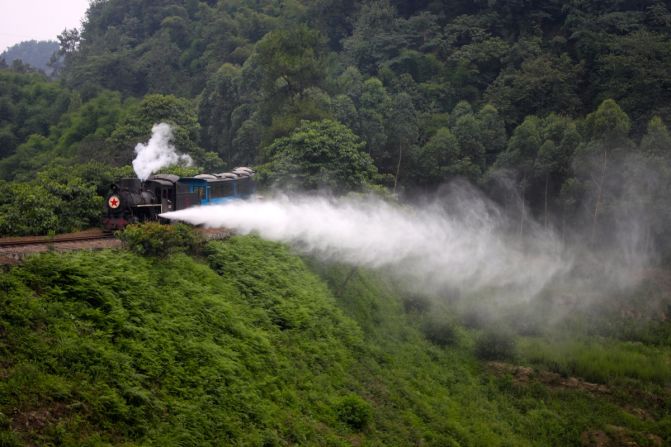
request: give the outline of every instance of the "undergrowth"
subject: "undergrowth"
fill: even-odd
[[[179,252],[162,257],[144,257],[124,250],[37,255],[0,277],[0,445],[164,445],[197,446],[206,445],[424,446],[489,445],[580,445],[583,432],[618,426],[635,436],[668,436],[669,418],[638,419],[613,399],[536,383],[522,384],[510,377],[493,375],[474,353],[481,333],[455,324],[437,325],[435,318],[445,310],[412,304],[385,275],[298,258],[283,246],[251,237],[235,237],[223,242],[210,242],[196,259]],[[522,341],[520,357],[544,351]],[[657,380],[653,374],[639,380]]]

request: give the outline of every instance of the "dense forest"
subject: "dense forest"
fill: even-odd
[[[0,69],[0,177],[5,180],[1,203],[6,215],[37,190],[58,202],[67,186],[52,185],[59,177],[70,184],[79,180],[52,171],[94,160],[98,163],[83,169],[81,195],[96,188],[91,182],[114,175],[114,168],[129,165],[135,144],[148,139],[152,125],[162,120],[173,124],[177,148],[192,155],[204,171],[249,164],[259,167],[267,184],[280,183],[283,188],[328,188],[343,192],[378,184],[402,196],[432,190],[454,178],[466,178],[498,198],[515,194],[522,224],[529,216],[562,228],[569,222],[599,235],[617,219],[621,202],[656,210],[650,221],[652,245],[665,246],[671,210],[662,192],[669,188],[671,96],[671,12],[663,1],[572,2],[496,1],[480,2],[324,1],[172,1],[109,0],[92,2],[81,29],[66,30],[58,36],[63,63],[56,82],[21,67]],[[65,230],[95,222],[79,215],[73,223],[61,222],[52,205],[30,220],[33,230],[14,220],[0,220],[0,232],[15,234]],[[337,172],[349,164],[334,161],[355,153],[371,161],[359,161],[357,174]],[[326,140],[333,142],[328,152],[315,149]]]

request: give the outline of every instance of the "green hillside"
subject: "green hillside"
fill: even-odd
[[[57,59],[52,60],[52,56],[59,51],[59,44],[55,41],[38,41],[32,40],[30,41],[23,41],[8,48],[0,54],[0,60],[4,60],[7,65],[15,64],[14,68],[26,69],[27,70],[34,69],[39,70],[47,74],[53,74],[56,67]],[[22,66],[20,64],[25,64],[30,67]]]
[[[174,254],[166,258],[142,257],[123,250],[38,255],[0,275],[0,445],[191,445],[442,446],[455,445],[593,445],[585,442],[600,436],[615,443],[630,440],[641,446],[671,441],[668,381],[655,377],[626,377],[617,391],[597,392],[584,385],[570,387],[547,380],[548,368],[539,366],[523,380],[510,369],[516,363],[488,363],[478,347],[483,345],[482,329],[467,329],[442,304],[420,304],[420,298],[405,296],[382,274],[301,259],[282,246],[252,237],[235,237],[224,242],[210,242],[202,255]],[[651,362],[666,355],[668,369],[668,346],[654,352],[641,350],[639,361]],[[611,387],[608,377],[599,386]]]

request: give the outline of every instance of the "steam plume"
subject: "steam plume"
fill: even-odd
[[[225,226],[244,234],[254,232],[267,239],[289,243],[303,252],[358,266],[388,269],[420,290],[431,292],[450,290],[474,291],[489,288],[514,292],[516,296],[528,298],[536,294],[554,277],[570,268],[571,262],[565,255],[561,244],[553,232],[536,227],[531,228],[523,239],[515,236],[513,231],[507,231],[510,222],[490,201],[464,188],[453,190],[445,199],[414,208],[403,207],[372,198],[349,198],[331,199],[315,197],[280,198],[264,201],[239,201],[221,206],[199,207],[163,214],[165,218],[210,226]]]
[[[135,172],[139,179],[144,181],[153,173],[164,167],[180,163],[189,166],[194,162],[189,155],[177,153],[176,149],[172,143],[173,135],[171,127],[165,123],[161,123],[153,126],[152,131],[152,136],[147,144],[138,143],[135,148],[136,157],[132,163]]]

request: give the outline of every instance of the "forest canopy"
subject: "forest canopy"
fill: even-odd
[[[55,165],[64,168],[94,159],[110,169],[129,165],[135,144],[147,140],[152,126],[161,119],[175,126],[176,146],[193,157],[205,172],[241,165],[264,166],[268,179],[280,184],[284,175],[302,179],[302,186],[345,192],[375,183],[402,196],[419,191],[431,191],[456,178],[465,178],[497,197],[503,196],[501,178],[523,198],[519,218],[592,227],[593,234],[616,218],[618,202],[632,200],[633,179],[655,178],[637,190],[638,197],[659,212],[655,233],[664,240],[671,207],[661,193],[671,186],[669,132],[671,117],[671,14],[666,2],[655,0],[606,2],[580,0],[455,2],[382,0],[359,2],[348,0],[289,1],[207,0],[94,0],[80,29],[65,29],[58,37],[62,61],[57,82],[17,65],[0,68],[0,177],[10,183],[36,184],[36,174]],[[333,175],[320,182],[312,173],[331,168],[344,148],[361,166],[351,176]],[[349,142],[325,144],[321,157],[301,135],[313,135],[315,144],[334,132]]]

